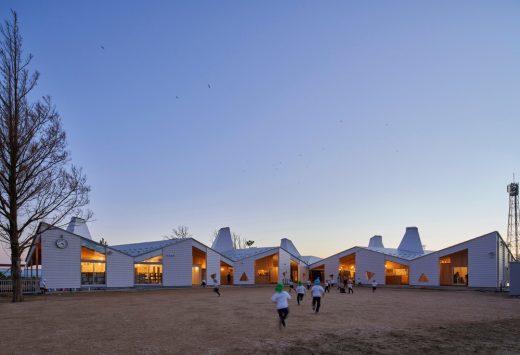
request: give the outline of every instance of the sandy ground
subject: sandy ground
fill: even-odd
[[[261,353],[269,354],[362,353],[386,354],[451,353],[520,354],[520,300],[491,292],[399,289],[382,287],[373,294],[369,288],[356,288],[354,295],[340,294],[335,290],[324,297],[321,313],[313,314],[308,293],[301,306],[297,306],[294,292],[291,302],[287,328],[280,330],[274,305],[270,300],[274,288],[223,288],[221,298],[209,289],[168,289],[148,291],[114,291],[25,297],[27,302],[12,305],[7,297],[0,297],[0,354],[58,354],[129,353],[236,354]]]

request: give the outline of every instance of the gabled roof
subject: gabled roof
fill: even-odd
[[[172,239],[168,240],[164,240],[147,242],[127,244],[112,246],[109,247],[134,257],[143,254],[156,250],[163,248],[170,245],[176,244],[182,241],[184,241],[187,239]]]
[[[273,250],[273,251],[279,248],[280,247],[251,247],[253,248],[239,249],[234,249],[222,252],[223,255],[227,257],[233,261],[237,261],[246,258],[252,257],[252,256]]]

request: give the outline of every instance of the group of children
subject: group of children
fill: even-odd
[[[283,290],[285,286],[281,283],[278,283],[275,288],[275,294],[271,298],[272,301],[276,303],[277,310],[280,320],[280,327],[285,327],[286,325],[285,321],[289,313],[289,309],[288,302],[291,298],[291,296],[288,292]],[[312,308],[315,313],[318,313],[321,305],[321,298],[324,297],[325,291],[321,285],[319,279],[316,279],[310,291],[313,298],[312,303]],[[305,288],[301,282],[298,282],[298,285],[296,289],[297,297],[297,302],[299,306],[305,294]],[[294,287],[293,283],[292,288],[290,284],[290,293]]]
[[[286,327],[285,319],[287,319],[289,312],[289,305],[288,301],[292,298],[290,294],[294,288],[294,284],[291,280],[289,283],[289,292],[284,291],[284,286],[282,283],[278,283],[275,288],[275,292],[271,299],[276,305],[276,306],[280,321],[280,328]],[[314,282],[314,284],[311,288],[311,282],[307,280],[307,290],[310,290],[312,298],[312,309],[315,313],[319,313],[321,302],[321,298],[324,297],[326,291],[330,293],[331,283],[325,280],[325,288],[321,286],[320,280],[318,277]],[[298,307],[303,300],[305,293],[305,288],[300,280],[296,289]],[[343,282],[343,292],[340,284],[340,292],[345,293],[344,288],[346,284],[348,290],[348,294],[354,293],[353,288],[353,280],[349,278]],[[375,292],[377,286],[377,282],[374,278],[372,281],[372,292]]]

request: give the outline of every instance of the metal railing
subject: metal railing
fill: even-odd
[[[39,283],[39,279],[22,279],[21,281],[22,285],[22,289],[23,293],[38,293],[40,290]],[[12,284],[12,280],[0,280],[0,294],[5,293],[11,293],[13,289]]]

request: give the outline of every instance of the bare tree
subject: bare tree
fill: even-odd
[[[232,235],[233,247],[236,249],[245,249],[247,244],[245,243],[247,242],[246,238],[242,238],[239,233],[232,233]]]
[[[212,245],[216,239],[218,235],[219,231],[220,230],[216,229],[211,233],[209,240],[210,244]]]
[[[59,225],[67,215],[82,216],[81,208],[87,205],[90,188],[82,171],[71,164],[69,154],[66,148],[66,137],[61,124],[61,119],[49,97],[29,103],[29,95],[37,84],[39,73],[28,71],[32,55],[22,55],[22,38],[19,30],[17,14],[12,10],[12,19],[5,22],[0,28],[0,241],[9,244],[11,257],[11,272],[13,283],[13,302],[23,301],[21,282],[21,256],[24,250],[30,246],[40,220],[52,225]]]
[[[193,236],[189,233],[189,229],[187,226],[183,225],[179,225],[177,228],[173,228],[172,230],[172,234],[163,237],[166,239],[184,239],[192,237]]]

